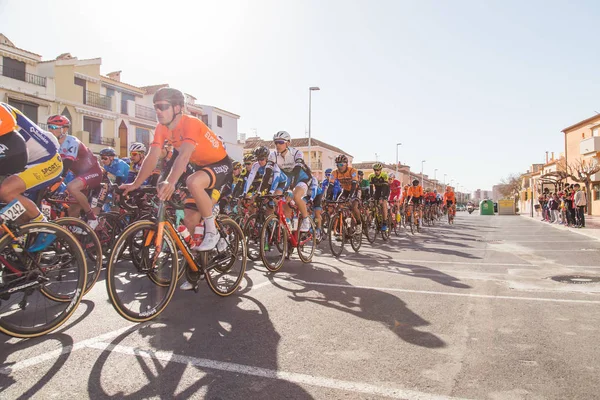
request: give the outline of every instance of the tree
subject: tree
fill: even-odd
[[[520,192],[522,188],[522,176],[519,174],[511,174],[505,178],[501,180],[499,190],[500,194],[501,194],[505,197],[511,198],[511,197],[515,199],[515,202],[518,201],[518,197]]]
[[[592,176],[600,172],[600,164],[597,158],[581,159],[567,165],[563,158],[556,171],[545,174],[540,178],[551,181],[566,182],[568,178],[575,182],[583,184],[588,201],[588,215],[592,214],[591,191]]]

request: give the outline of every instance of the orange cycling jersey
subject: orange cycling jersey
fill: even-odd
[[[206,166],[224,159],[228,155],[221,140],[199,119],[186,115],[182,115],[181,119],[173,131],[169,130],[165,125],[157,124],[153,141],[149,146],[162,148],[165,141],[171,143],[175,149],[179,149],[183,142],[191,143],[196,147],[190,158],[190,162],[200,166]]]
[[[358,176],[357,170],[351,167],[347,167],[346,171],[342,173],[342,172],[338,170],[334,170],[332,174],[333,178],[333,181],[338,180],[343,190],[350,191],[352,187],[352,182],[355,181],[357,182]]]
[[[425,193],[424,197],[425,199],[425,201],[432,203],[436,201],[436,194],[432,192],[428,192],[430,193]]]
[[[423,196],[423,187],[419,185],[420,186],[409,186],[407,193],[408,196],[410,197],[419,198]]]
[[[454,203],[456,202],[455,197],[455,193],[453,192],[445,192],[443,200],[445,201],[443,202],[451,201]]]

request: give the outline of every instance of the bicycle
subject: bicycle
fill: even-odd
[[[179,251],[183,257],[182,267],[188,280],[195,285],[194,290],[197,291],[199,280],[205,279],[210,289],[216,294],[223,297],[233,294],[241,283],[245,272],[247,259],[246,244],[241,228],[231,218],[216,216],[215,223],[220,239],[215,249],[203,252],[193,252],[188,245],[178,234],[172,218],[167,211],[168,205],[175,209],[183,209],[183,204],[159,201],[156,220],[144,220],[135,222],[127,227],[118,238],[109,259],[107,270],[107,290],[112,305],[121,316],[132,322],[145,322],[155,318],[162,313],[171,300],[177,285],[179,266]],[[131,262],[120,262],[120,258],[126,253],[130,254]],[[133,292],[128,288],[140,285],[140,290]]]
[[[316,227],[314,222],[311,217],[307,217],[310,226],[308,232],[300,232],[299,228],[304,219],[300,214],[297,208],[292,208],[292,219],[299,225],[295,230],[290,228],[286,222],[286,217],[283,210],[283,206],[286,202],[283,198],[284,195],[268,195],[262,197],[277,200],[275,213],[268,216],[265,220],[260,233],[260,242],[259,246],[261,259],[266,268],[271,272],[277,272],[283,265],[286,258],[288,259],[292,253],[294,248],[296,248],[301,261],[305,263],[311,262],[316,248]]]
[[[346,200],[330,202],[337,205],[337,207],[331,217],[328,233],[328,240],[333,256],[338,257],[342,254],[346,240],[349,240],[352,248],[356,252],[358,252],[361,246],[362,242],[363,229],[357,229],[357,221],[352,211],[351,206]]]
[[[18,200],[14,200],[0,210],[0,232],[4,232],[0,239],[0,330],[8,335],[21,338],[30,338],[44,335],[60,327],[74,312],[82,299],[86,287],[87,269],[83,250],[74,236],[61,226],[48,222],[33,222],[19,225],[16,221],[26,210]]]

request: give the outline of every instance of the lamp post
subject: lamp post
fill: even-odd
[[[398,147],[402,145],[402,143],[397,143],[396,146],[396,179],[398,176],[398,165],[399,161],[398,158]]]
[[[310,169],[312,169],[311,160],[311,97],[312,91],[317,91],[321,89],[318,87],[309,87],[309,116],[308,137],[308,164]]]
[[[438,183],[436,179],[437,174],[437,170],[439,169],[434,169],[434,183],[435,181],[434,188],[436,188],[437,190],[438,184]]]
[[[423,166],[426,161],[427,160],[422,160],[421,165],[421,185],[424,185],[423,178]]]

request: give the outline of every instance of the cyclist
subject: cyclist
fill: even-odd
[[[126,182],[129,174],[130,166],[124,161],[116,157],[116,153],[114,149],[110,147],[105,148],[100,151],[101,162],[102,166],[106,172],[111,174],[115,176],[115,183],[119,185]]]
[[[55,136],[41,129],[17,109],[5,103],[0,103],[0,169],[3,175],[9,175],[0,185],[0,201],[8,203],[17,199],[25,209],[24,218],[33,221],[45,221],[46,219],[34,202],[24,196],[24,192],[42,189],[59,179],[63,170],[63,164],[59,152],[59,143]],[[35,250],[31,247],[29,251],[38,251],[51,243],[55,239],[54,235],[37,235],[48,239],[39,244],[36,238]]]
[[[211,198],[214,189],[220,190],[224,185],[232,180],[232,163],[221,141],[202,121],[194,117],[183,114],[185,102],[184,94],[177,89],[165,87],[160,89],[154,94],[153,101],[157,116],[158,122],[150,149],[134,182],[130,184],[121,185],[125,194],[140,187],[145,180],[151,175],[159,160],[165,141],[173,145],[173,155],[167,166],[166,179],[158,184],[158,196],[160,200],[168,200],[174,192],[177,184],[187,171],[186,185],[195,202],[198,211],[187,207],[184,211],[184,224],[191,233],[203,218],[204,220],[204,238],[200,245],[192,248],[198,251],[208,251],[216,247],[220,237],[217,232],[213,212],[213,202]]]
[[[436,201],[436,195],[432,190],[431,188],[427,188],[425,191],[424,195],[424,199],[426,207],[430,210],[431,210],[435,207]],[[434,214],[433,211],[429,211],[430,218],[433,218]]]
[[[364,172],[361,170],[358,171],[358,176],[359,186],[361,194],[361,199],[364,201],[369,199],[370,184],[369,180],[364,178]]]
[[[451,209],[455,214],[456,210],[456,201],[455,194],[451,187],[447,185],[443,198],[443,202],[447,208],[449,213]]]
[[[389,195],[390,187],[387,173],[382,171],[383,167],[381,163],[377,162],[373,164],[374,173],[369,176],[369,180],[371,189],[371,197],[382,205],[383,215],[383,223],[381,229],[383,231],[387,231],[387,215],[388,209],[386,201]]]
[[[342,190],[340,183],[334,179],[331,178],[332,172],[332,168],[325,169],[325,178],[321,184],[322,191],[324,194],[324,198],[328,201],[332,201],[338,197]],[[333,186],[330,187],[331,182],[333,182]]]
[[[399,209],[398,204],[401,196],[402,186],[401,182],[395,178],[395,173],[390,173],[388,177],[390,188],[390,193],[388,201],[389,201],[391,207],[396,206],[396,213],[393,217],[397,219],[398,217]]]
[[[346,155],[341,154],[336,157],[335,161],[337,169],[333,171],[330,182],[330,186],[334,185],[332,181],[337,182],[341,185],[342,191],[338,199],[340,200],[352,200],[352,208],[355,219],[356,218],[357,223],[356,230],[361,231],[362,229],[361,216],[359,208],[358,187],[358,170],[348,166],[348,159]]]
[[[292,193],[293,198],[303,218],[303,222],[300,228],[300,232],[305,232],[309,230],[310,226],[306,204],[304,198],[308,191],[308,185],[311,181],[312,175],[309,167],[305,164],[302,152],[294,148],[290,147],[291,137],[289,133],[285,131],[279,131],[273,137],[276,149],[270,152],[263,180],[269,181],[270,177],[273,173],[274,165],[278,165],[282,172],[285,173],[290,180],[288,186]],[[284,211],[287,218],[291,218],[291,208],[285,203]]]
[[[72,217],[78,217],[82,209],[85,214],[90,226],[93,230],[99,225],[95,214],[90,205],[86,192],[95,190],[99,188],[102,182],[103,173],[96,157],[90,149],[86,146],[76,137],[68,134],[70,122],[67,117],[60,115],[53,115],[48,118],[47,123],[49,130],[57,139],[60,145],[59,151],[63,162],[63,177],[67,177],[66,176],[70,170],[73,174],[74,178],[67,183],[66,190],[77,200],[78,205],[70,206],[67,214]]]
[[[277,192],[277,194],[282,194],[288,183],[288,177],[282,172],[277,164],[273,165],[272,170],[273,172],[269,178],[265,178],[266,169],[270,150],[264,146],[254,149],[254,156],[257,161],[251,167],[243,194],[246,195],[249,191],[254,181],[257,176],[262,176],[261,183],[256,185],[258,193],[263,193],[269,186],[268,193],[271,194]]]
[[[422,214],[420,206],[422,202],[423,196],[423,189],[419,182],[418,178],[412,181],[412,186],[409,186],[407,191],[408,201],[414,205],[414,210],[417,217],[417,222],[422,221]]]
[[[242,195],[247,175],[242,174],[246,170],[242,168],[242,164],[238,161],[233,161],[232,165],[233,169],[231,196],[234,198],[238,198]]]

